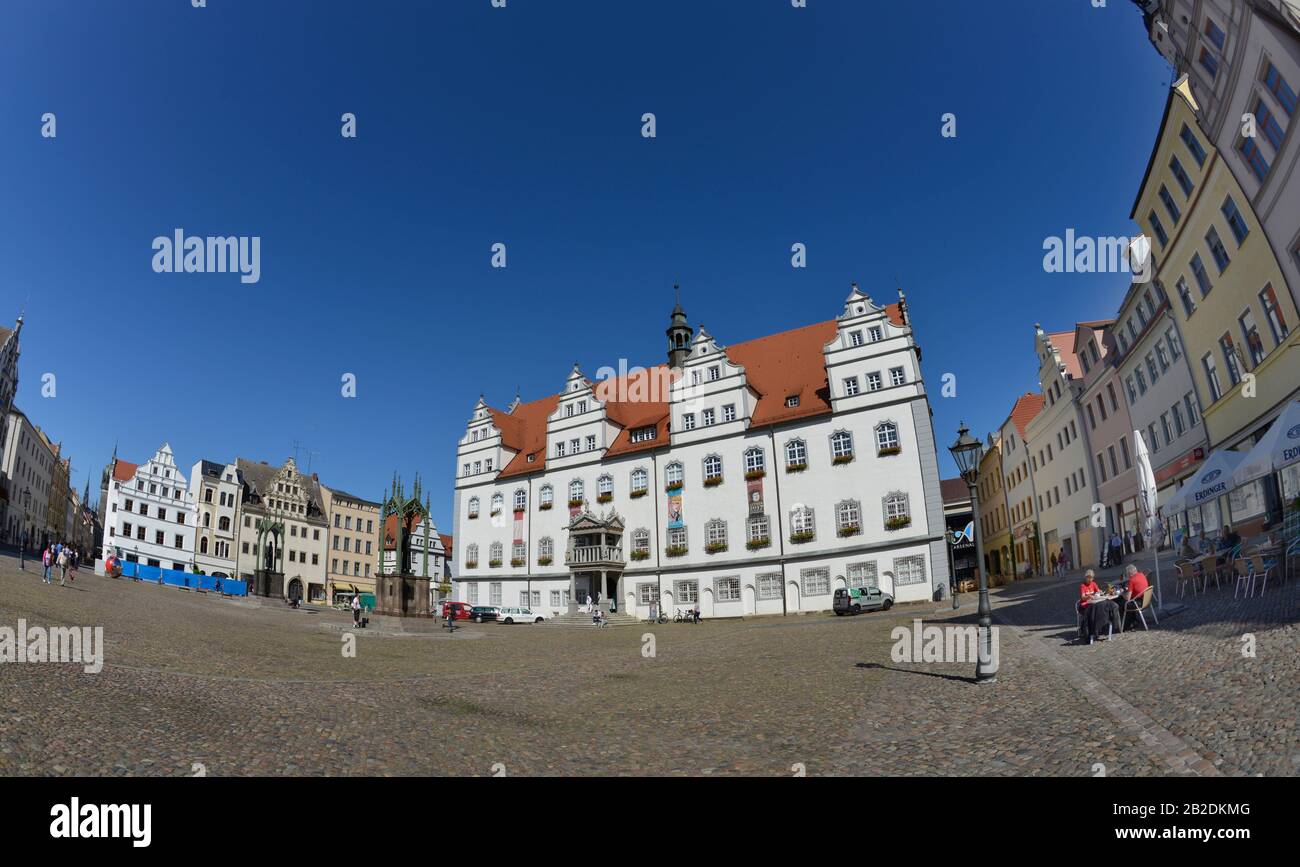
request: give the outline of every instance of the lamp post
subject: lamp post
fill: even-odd
[[[979,636],[979,648],[976,671],[976,682],[981,683],[992,683],[996,681],[997,661],[992,649],[992,636],[991,609],[988,595],[987,570],[983,568],[982,538],[978,531],[978,527],[973,525],[972,530],[976,548],[976,560],[979,579],[978,616]],[[959,428],[957,441],[950,447],[950,451],[969,490],[973,515],[978,513],[978,501],[976,488],[983,449],[981,440],[970,436],[969,430],[963,423]]]

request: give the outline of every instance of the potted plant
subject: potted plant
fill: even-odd
[[[911,524],[911,516],[903,515],[888,517],[885,522],[885,528],[890,531],[905,528]]]
[[[712,554],[727,551],[728,546],[726,541],[714,541],[706,543],[705,550],[707,554]]]
[[[811,530],[800,531],[792,532],[789,538],[789,542],[797,544],[808,542],[813,540],[815,536],[815,532]]]
[[[501,514],[501,508],[491,509],[490,516],[495,517]]]
[[[792,473],[802,472],[807,469],[808,465],[806,461],[795,463],[788,463],[786,466],[786,473]]]
[[[703,482],[703,486],[707,488],[715,487],[721,484],[723,480],[723,476],[712,476],[710,477],[706,477]]]
[[[763,537],[758,539],[752,539],[747,542],[746,546],[748,550],[759,550],[770,546],[770,537]]]
[[[832,460],[832,465],[842,465],[853,461],[853,454],[837,455]]]
[[[502,565],[502,561],[499,559],[493,559],[489,561],[489,568],[498,568]]]
[[[744,475],[745,480],[749,481],[763,478],[765,475],[765,469],[755,469],[747,471]]]
[[[544,502],[539,505],[539,511],[549,510],[553,508],[553,502]]]
[[[511,566],[517,568],[526,565],[526,560],[522,558],[511,558]]]
[[[648,550],[635,549],[631,551],[630,559],[634,561],[640,561],[647,560],[651,554]]]
[[[883,447],[878,450],[878,456],[883,457],[896,455],[901,453],[901,446],[889,446],[887,447]]]
[[[613,498],[612,492],[606,492],[598,494],[596,502],[602,504],[611,502]]]
[[[670,546],[666,548],[665,555],[669,557],[678,557],[686,555],[688,552],[687,546],[681,545],[676,546]]]
[[[473,569],[477,568],[478,564],[477,560],[467,560],[464,566],[468,569]]]
[[[552,564],[553,558],[549,556],[538,557],[537,564],[539,566],[548,566]]]
[[[580,498],[571,498],[568,502],[569,508],[575,508],[582,507],[584,501]]]
[[[630,498],[634,499],[646,496],[648,492],[648,489],[635,489],[630,492]]]
[[[842,538],[856,535],[861,532],[860,524],[854,523],[841,526],[838,531],[838,536]]]

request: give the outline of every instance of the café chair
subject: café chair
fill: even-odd
[[[1125,602],[1121,617],[1121,632],[1125,628],[1130,615],[1136,613],[1145,631],[1149,631],[1144,614],[1150,612],[1154,621],[1158,626],[1158,618],[1152,604],[1154,597],[1154,588],[1148,586],[1140,600],[1130,599]]]
[[[1234,600],[1238,598],[1238,593],[1244,589],[1246,590],[1246,598],[1250,598],[1253,594],[1254,580],[1254,574],[1251,562],[1243,558],[1232,561],[1236,581],[1234,589]]]
[[[1265,592],[1269,575],[1275,570],[1277,563],[1275,560],[1265,560],[1260,554],[1255,554],[1250,559],[1251,587],[1253,596],[1253,590],[1255,581],[1261,574],[1263,578],[1260,591],[1261,597]]]
[[[1184,596],[1187,584],[1190,583],[1192,587],[1194,596],[1196,592],[1196,574],[1194,564],[1188,560],[1176,561],[1175,565],[1178,575],[1176,583],[1178,593],[1180,597]]]

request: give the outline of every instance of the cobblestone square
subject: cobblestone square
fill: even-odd
[[[357,631],[354,659],[341,652],[351,621],[341,612],[235,600],[87,574],[68,587],[43,585],[36,570],[0,556],[0,624],[103,626],[104,670],[94,676],[71,664],[0,664],[0,775],[189,775],[200,765],[207,775],[795,775],[1098,775],[1202,774],[1295,774],[1300,768],[1300,740],[1295,721],[1300,683],[1295,582],[1234,603],[1228,590],[1187,600],[1188,610],[1152,628],[1092,646],[1071,645],[1073,580],[1038,579],[995,591],[995,617],[1001,625],[1001,672],[996,685],[975,685],[971,665],[893,663],[891,629],[921,617],[928,623],[973,622],[974,594],[963,595],[961,610],[930,602],[847,619],[827,614],[591,630],[544,626],[468,625],[451,637],[426,623],[409,632]],[[1246,631],[1257,639],[1253,660],[1239,652]],[[655,656],[643,656],[645,635],[654,636]]]

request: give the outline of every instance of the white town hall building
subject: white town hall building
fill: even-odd
[[[724,348],[702,328],[696,335],[678,305],[668,328],[669,364],[591,382],[574,366],[561,393],[496,411],[480,399],[458,448],[453,534],[461,567],[455,580],[454,599],[473,604],[522,605],[557,615],[588,599],[644,619],[653,603],[669,614],[698,604],[703,618],[829,610],[836,587],[877,585],[901,602],[931,599],[949,581],[943,516],[931,413],[905,299],[881,308],[855,286],[838,318]]]

